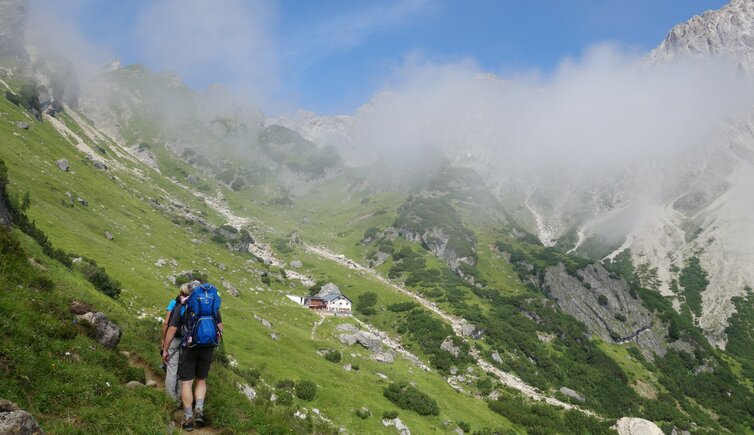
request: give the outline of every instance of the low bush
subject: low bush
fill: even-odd
[[[400,383],[392,383],[384,390],[383,395],[388,399],[403,409],[413,410],[421,415],[439,415],[439,408],[435,400],[420,391],[415,387],[405,382]]]
[[[384,420],[385,419],[390,420],[398,417],[399,414],[397,410],[387,410],[385,411],[384,411],[382,416]]]
[[[338,363],[342,360],[342,356],[341,352],[337,350],[333,350],[325,354],[325,356],[324,356],[326,360],[334,363]]]
[[[311,401],[316,397],[317,391],[317,387],[315,383],[311,381],[307,380],[303,380],[296,384],[295,389],[296,396],[300,399],[307,401]]]

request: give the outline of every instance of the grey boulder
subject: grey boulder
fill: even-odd
[[[0,399],[0,435],[12,434],[17,435],[35,435],[44,433],[32,415],[25,411],[19,409],[14,403]]]
[[[120,340],[122,333],[121,329],[116,324],[111,321],[101,312],[90,312],[77,316],[77,320],[88,322],[92,327],[92,334],[94,339],[103,346],[111,349],[116,347]]]

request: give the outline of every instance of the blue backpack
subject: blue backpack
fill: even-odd
[[[193,291],[186,302],[186,309],[183,315],[182,327],[183,335],[182,346],[190,348],[199,347],[218,346],[217,329],[217,325],[216,318],[221,305],[221,299],[216,288],[212,284],[206,283],[193,289]]]

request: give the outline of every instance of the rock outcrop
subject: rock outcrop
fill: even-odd
[[[44,433],[32,415],[25,411],[19,409],[17,405],[7,400],[0,399],[0,434],[5,435],[36,435]]]
[[[586,400],[583,395],[582,395],[575,391],[569,388],[565,387],[560,387],[559,392],[569,397],[578,401],[583,402]]]
[[[235,297],[239,297],[240,296],[240,292],[238,291],[236,287],[229,282],[225,280],[224,279],[221,283],[222,287],[226,289],[231,295]]]
[[[619,435],[662,435],[663,431],[658,426],[652,422],[644,419],[632,417],[623,417],[618,420],[613,428],[617,431]]]
[[[632,341],[637,343],[645,356],[652,358],[656,355],[664,355],[667,350],[667,344],[665,339],[666,329],[659,320],[655,318],[639,299],[631,296],[628,285],[623,279],[611,274],[601,265],[594,264],[577,271],[578,278],[569,274],[563,265],[549,267],[545,273],[543,286],[546,294],[557,302],[561,309],[584,323],[591,334],[597,335],[605,341],[620,343]]]
[[[91,327],[90,333],[95,340],[103,346],[112,349],[116,347],[120,340],[122,333],[121,329],[113,322],[108,319],[102,312],[88,312],[84,314],[76,316],[77,320],[81,323],[85,323]]]

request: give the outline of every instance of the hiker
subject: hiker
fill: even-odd
[[[165,385],[166,392],[176,403],[179,407],[181,404],[181,385],[178,381],[177,375],[180,352],[181,336],[178,330],[175,336],[170,343],[165,343],[166,336],[171,317],[173,314],[173,309],[177,306],[182,307],[177,315],[182,315],[185,310],[185,303],[191,292],[192,283],[187,283],[180,286],[180,291],[176,298],[170,301],[167,307],[167,313],[162,326],[162,333],[161,352],[166,346],[168,349],[168,357],[163,366],[166,372]]]
[[[180,329],[181,333],[181,349],[178,367],[178,377],[181,382],[181,393],[184,415],[182,423],[182,428],[187,431],[192,431],[195,424],[200,427],[204,425],[204,404],[207,388],[206,379],[209,373],[214,349],[220,342],[223,332],[223,326],[220,311],[221,300],[215,287],[207,282],[193,288],[186,302],[184,313],[180,315],[180,306],[176,305],[173,309],[163,345],[163,360],[167,361],[169,354],[169,345]],[[192,410],[192,403],[196,404]],[[196,382],[194,391],[194,378]]]

